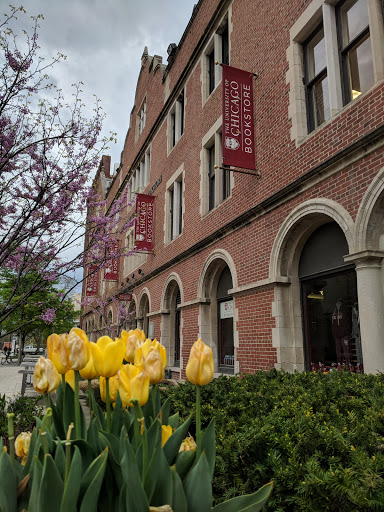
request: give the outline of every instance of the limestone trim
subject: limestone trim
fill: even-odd
[[[375,177],[365,193],[360,205],[356,218],[356,251],[360,251],[377,249],[381,249],[380,244],[380,237],[382,233],[382,225],[384,217],[384,167]]]
[[[190,307],[191,307],[202,304],[210,304],[211,302],[212,301],[208,298],[199,298],[189,301],[183,302],[179,305],[179,309],[184,309]]]
[[[355,226],[349,213],[339,204],[331,200],[323,198],[318,198],[305,202],[294,209],[287,217],[277,233],[271,252],[269,279],[275,280],[274,302],[272,304],[272,315],[275,319],[275,326],[272,330],[272,344],[277,350],[277,362],[276,367],[287,371],[305,371],[305,345],[303,333],[300,283],[298,273],[299,260],[305,243],[310,235],[321,225],[331,221],[336,221],[343,231],[349,247],[349,253],[353,251],[354,244]],[[276,276],[289,278],[292,284],[279,282]]]
[[[228,266],[232,279],[233,288],[238,288],[238,279],[235,265],[231,256],[228,252],[222,249],[217,249],[210,254],[204,264],[200,276],[198,285],[197,296],[203,298],[210,299],[206,303],[200,302],[200,307],[198,321],[199,330],[198,337],[202,338],[206,344],[212,348],[215,371],[218,371],[219,361],[218,332],[218,312],[216,296],[216,291],[219,278],[223,269]],[[237,349],[239,345],[239,340],[237,326],[238,312],[234,306],[233,328],[234,342],[234,372],[238,371],[239,365],[237,359]]]
[[[180,276],[176,272],[172,272],[167,278],[164,284],[161,299],[161,307],[163,312],[168,311],[169,313],[169,307],[167,303],[166,304],[167,299],[168,289],[170,285],[174,282],[176,282],[178,286],[180,293],[181,299],[181,303],[185,302],[184,301],[184,295],[182,283]]]
[[[142,307],[143,309],[143,304],[146,298],[148,300],[149,308],[149,313],[151,310],[151,298],[149,290],[146,286],[141,292],[139,296],[137,304],[138,304],[138,308],[137,315],[138,319],[143,317]]]
[[[314,231],[319,226],[330,220],[334,220],[340,227],[343,231],[347,241],[350,253],[354,251],[355,239],[355,225],[349,213],[338,203],[332,200],[324,198],[316,198],[305,202],[294,209],[287,217],[280,228],[275,239],[271,252],[269,275],[269,279],[276,279],[276,276],[288,276],[287,269],[289,263],[284,255],[284,247],[292,236],[292,232],[301,220],[308,219],[308,231]],[[291,246],[294,240],[290,240]],[[309,236],[309,232],[306,238]]]
[[[277,276],[274,278],[269,278],[245,285],[230,289],[229,292],[231,295],[235,295],[248,292],[248,291],[274,286],[275,284],[286,285],[290,285],[291,281],[289,277],[283,276]]]

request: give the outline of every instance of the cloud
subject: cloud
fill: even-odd
[[[67,59],[56,66],[50,74],[53,80],[63,91],[66,97],[71,94],[71,84],[79,81],[83,82],[83,99],[91,110],[94,101],[93,94],[102,100],[102,106],[108,116],[103,126],[105,136],[111,131],[118,133],[118,143],[111,147],[112,162],[119,162],[124,141],[129,125],[129,117],[134,101],[134,97],[143,49],[147,46],[150,54],[162,55],[165,63],[167,55],[166,51],[169,44],[173,42],[178,43],[192,14],[194,0],[136,0],[26,0],[22,3],[29,15],[43,14],[45,19],[40,22],[39,43],[44,56],[50,58],[60,52],[66,55]]]

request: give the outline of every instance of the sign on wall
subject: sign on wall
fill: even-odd
[[[98,291],[98,268],[96,265],[92,265],[90,266],[89,267],[89,273],[87,277],[86,284],[86,296],[93,296],[97,295]]]
[[[220,305],[220,319],[231,318],[233,317],[233,300],[227,300],[229,301],[221,302]]]
[[[115,241],[112,245],[108,247],[106,256],[107,260],[108,267],[104,268],[104,280],[118,281],[118,274],[119,258],[116,257],[112,258],[110,257],[114,254],[117,254],[119,250],[119,241]]]
[[[119,300],[122,301],[131,301],[132,299],[132,294],[119,294],[118,297]]]
[[[153,252],[154,234],[154,205],[155,197],[153,196],[142,194],[137,194],[136,205],[135,235],[135,247],[138,252]]]
[[[250,169],[255,170],[254,135],[253,98],[253,83],[254,75],[253,73],[242,70],[223,64],[223,131],[222,135],[223,155],[223,165]]]

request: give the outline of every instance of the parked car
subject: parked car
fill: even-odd
[[[24,348],[24,353],[35,353],[36,351],[36,347],[35,347],[31,345],[26,345]]]

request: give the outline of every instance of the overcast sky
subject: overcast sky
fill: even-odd
[[[109,153],[112,158],[112,165],[120,162],[120,155],[129,123],[129,118],[134,102],[134,97],[144,46],[148,46],[149,55],[162,55],[165,65],[167,61],[167,48],[170,43],[178,43],[192,14],[193,6],[199,0],[23,0],[21,3],[29,15],[43,14],[45,19],[40,22],[39,43],[45,56],[53,56],[60,52],[67,56],[66,60],[56,65],[51,74],[67,98],[71,94],[70,85],[75,82],[83,81],[83,97],[87,104],[92,105],[94,94],[101,99],[103,108],[107,115],[104,125],[104,134],[108,135],[110,131],[117,132],[118,143],[111,147]],[[5,12],[8,2],[4,2],[2,12]]]

